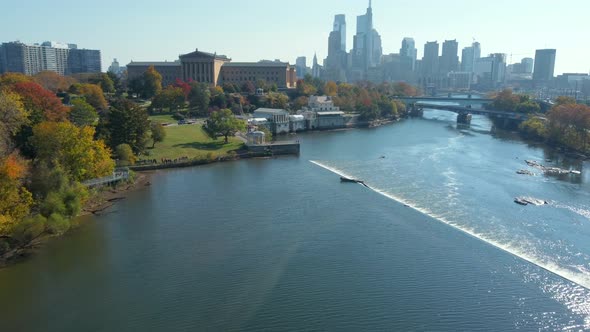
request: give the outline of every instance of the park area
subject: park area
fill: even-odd
[[[164,127],[166,134],[164,141],[156,144],[154,149],[148,149],[149,156],[143,156],[139,159],[154,159],[159,163],[163,159],[173,160],[185,157],[189,159],[210,159],[226,155],[228,152],[240,149],[243,145],[243,141],[239,138],[230,136],[228,144],[224,144],[224,140],[222,136],[216,140],[211,139],[203,130],[201,124],[194,124],[176,125],[177,122],[170,117],[166,116],[155,116],[150,118],[152,121],[160,123],[170,123],[174,125]]]

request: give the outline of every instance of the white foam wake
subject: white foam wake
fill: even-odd
[[[483,233],[480,233],[473,229],[456,223],[449,220],[411,202],[368,184],[368,188],[384,196],[414,209],[434,219],[499,249],[510,254],[539,267],[564,279],[568,280],[585,288],[590,290],[590,275],[585,273],[573,271],[562,266],[548,258],[536,256],[526,248],[522,247],[522,243],[501,243],[487,235]],[[317,161],[310,160],[310,162],[327,170],[341,176],[352,178],[352,176],[340,170]]]

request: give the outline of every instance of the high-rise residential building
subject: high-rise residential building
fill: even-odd
[[[335,15],[333,27],[332,31],[341,33],[340,34],[340,50],[346,52],[346,24],[345,15],[343,14],[337,14],[339,15]]]
[[[546,82],[551,80],[554,76],[554,71],[556,55],[556,49],[539,49],[541,50],[536,50],[534,62],[533,81],[538,82]]]
[[[475,63],[481,56],[481,45],[477,42],[473,42],[470,47],[466,47],[462,50],[461,65],[461,72],[474,72],[474,67]]]
[[[439,43],[436,41],[432,42],[427,42],[424,47],[424,53],[421,64],[422,70],[422,77],[433,77],[438,75],[439,69]]]
[[[440,73],[444,75],[450,72],[458,71],[459,67],[458,51],[458,44],[456,40],[446,40],[442,46],[442,53],[439,64],[439,69]]]
[[[365,14],[357,17],[357,30],[353,40],[352,61],[352,67],[353,71],[352,80],[359,80],[366,79],[368,70],[369,68],[373,68],[380,64],[382,52],[381,39],[379,34],[373,27],[373,18],[371,2],[369,0],[369,6]]]
[[[34,75],[42,71],[52,71],[62,75],[83,72],[100,72],[100,51],[96,50],[77,50],[75,44],[67,44],[52,42],[45,42],[40,45],[38,44],[29,45],[19,42],[3,43],[0,51],[1,55],[1,59],[0,72],[19,72],[28,75]]]
[[[68,68],[66,71],[67,74],[85,73],[94,73],[101,72],[101,54],[99,50],[77,49],[71,49],[69,53],[68,60]]]
[[[414,39],[409,37],[405,37],[402,41],[402,45],[400,49],[400,56],[410,58],[411,68],[412,72],[416,69],[417,51]]]

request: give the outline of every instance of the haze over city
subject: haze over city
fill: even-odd
[[[310,61],[316,51],[320,61],[327,56],[327,42],[335,14],[345,14],[347,26],[347,48],[352,48],[352,40],[356,27],[356,16],[363,14],[368,4],[366,0],[320,1],[303,0],[296,3],[265,0],[250,2],[231,0],[221,2],[179,1],[173,4],[159,1],[125,2],[110,0],[87,3],[76,1],[63,0],[59,1],[35,1],[34,5],[15,6],[0,24],[0,41],[19,40],[26,43],[37,43],[48,40],[77,43],[81,48],[101,49],[103,68],[107,68],[114,57],[123,65],[132,60],[176,60],[178,56],[197,48],[228,55],[236,61],[257,61],[261,59],[278,59],[294,63],[296,56],[306,56]],[[589,28],[585,15],[590,9],[588,1],[574,0],[561,3],[544,0],[477,2],[464,0],[436,1],[391,1],[375,0],[373,4],[374,25],[381,35],[384,54],[398,53],[403,37],[415,38],[419,59],[423,55],[424,42],[437,40],[440,44],[447,39],[457,39],[460,49],[470,45],[474,39],[481,43],[482,54],[507,53],[507,63],[517,62],[523,57],[534,57],[536,49],[549,48],[557,49],[555,75],[567,72],[589,72],[589,46],[576,41],[576,36]],[[46,22],[47,24],[23,24],[25,19],[29,22]]]

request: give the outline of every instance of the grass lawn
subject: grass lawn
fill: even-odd
[[[221,137],[216,140],[210,139],[203,131],[201,125],[180,125],[178,126],[165,127],[166,137],[163,142],[157,143],[154,149],[147,149],[149,156],[141,156],[141,159],[155,159],[159,161],[161,158],[172,159],[176,159],[181,157],[198,158],[204,158],[209,153],[213,153],[214,156],[218,156],[223,155],[230,151],[239,149],[244,144],[241,139],[234,137],[229,137],[229,144],[224,144],[224,138]]]
[[[164,115],[154,115],[149,117],[150,120],[157,123],[177,123],[178,121],[172,118],[172,114],[166,114]]]

